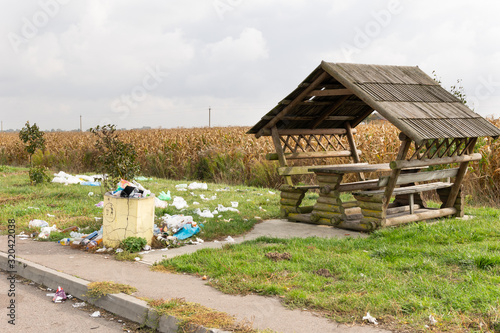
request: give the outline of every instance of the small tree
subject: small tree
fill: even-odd
[[[29,173],[29,177],[32,184],[37,184],[45,182],[50,181],[50,177],[46,173],[47,169],[41,165],[37,166],[33,166],[32,161],[32,157],[35,152],[39,149],[44,150],[45,146],[44,132],[39,130],[39,127],[34,123],[31,127],[29,121],[27,121],[25,125],[20,132],[19,136],[21,140],[25,145],[25,149],[29,156],[29,162],[30,168]]]
[[[29,160],[30,168],[32,165],[32,155],[37,151],[35,150],[39,149],[45,150],[45,145],[44,132],[39,130],[39,127],[34,123],[31,127],[29,121],[27,121],[25,125],[22,129],[19,134],[20,139],[25,145],[25,149],[29,156]]]
[[[103,185],[106,190],[111,189],[120,179],[133,180],[140,169],[138,162],[136,162],[136,152],[133,145],[119,140],[115,125],[107,124],[109,125],[99,126],[90,129],[90,132],[94,134],[97,138],[95,146],[99,153],[97,159],[99,172],[102,172],[104,176]]]

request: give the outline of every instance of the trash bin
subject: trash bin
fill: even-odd
[[[115,197],[108,192],[104,195],[103,212],[103,245],[107,247],[118,247],[121,241],[128,237],[142,237],[146,239],[149,246],[153,237],[154,219],[154,193],[145,198],[131,198]]]

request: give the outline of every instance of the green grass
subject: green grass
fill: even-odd
[[[0,166],[0,214],[2,218],[0,222],[0,232],[6,235],[8,219],[16,218],[16,232],[30,232],[28,225],[30,220],[39,219],[47,221],[51,227],[54,223],[59,229],[75,226],[86,228],[88,232],[99,229],[102,224],[102,215],[102,209],[94,206],[103,199],[100,187],[47,183],[34,186],[30,185],[27,168]],[[275,191],[271,194],[268,189],[240,186],[227,187],[223,184],[208,184],[208,190],[177,191],[175,185],[184,183],[189,184],[193,181],[174,181],[163,179],[154,178],[150,181],[140,182],[144,187],[157,194],[161,192],[170,190],[172,198],[176,196],[182,196],[190,206],[181,212],[171,205],[165,209],[155,208],[155,214],[158,219],[166,213],[173,215],[177,214],[192,215],[194,220],[203,224],[202,230],[198,236],[205,240],[222,239],[229,235],[234,236],[248,232],[254,225],[262,220],[279,216],[279,192]],[[214,210],[220,204],[230,208],[232,200],[239,203],[238,212],[222,212],[213,218],[202,218],[192,212],[197,208]],[[215,200],[205,201],[200,198],[201,194],[208,198],[216,196]],[[95,196],[89,196],[88,192],[93,192]],[[229,189],[226,191],[216,191],[218,190]],[[55,216],[50,218],[47,214]],[[200,204],[194,205],[194,201]]]
[[[204,250],[167,260],[161,263],[169,270],[209,276],[211,285],[226,293],[237,294],[252,293],[280,297],[286,305],[292,308],[306,308],[318,311],[335,320],[348,323],[362,323],[362,318],[368,311],[388,328],[422,330],[429,324],[429,314],[438,319],[436,330],[441,331],[488,330],[495,331],[500,325],[500,210],[485,208],[471,210],[467,212],[477,217],[473,220],[448,219],[436,224],[419,223],[397,228],[391,228],[374,232],[367,238],[324,239],[314,238],[285,240],[272,238],[261,238],[241,244],[225,246],[222,250]],[[289,253],[292,259],[274,261],[265,256],[269,252]]]

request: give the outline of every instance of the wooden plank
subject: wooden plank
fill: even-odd
[[[360,163],[360,160],[356,146],[353,134],[352,135],[352,130],[351,126],[349,122],[346,122],[345,126],[346,130],[346,134],[352,155],[352,158],[355,163]],[[364,181],[365,179],[364,173],[360,172],[359,174],[358,172],[358,178],[360,181]]]
[[[453,183],[443,182],[438,182],[434,183],[424,184],[397,188],[394,189],[391,195],[400,195],[424,192],[427,191],[450,187],[454,184]],[[365,191],[358,192],[358,194],[363,195],[378,195],[384,193],[384,189],[381,190]]]
[[[306,128],[302,129],[282,129],[278,131],[281,136],[290,135],[346,135],[345,129],[341,128],[318,129],[313,129]],[[267,129],[263,131],[262,136],[271,136],[271,130]],[[355,129],[353,129],[353,133],[357,133]]]
[[[379,164],[358,163],[354,164],[346,164],[335,166],[318,166],[309,169],[314,169],[318,173],[326,173],[324,174],[333,173],[350,173],[367,172],[390,171],[390,167],[388,163]]]
[[[387,214],[387,216],[401,213],[411,211],[411,209],[409,205],[404,205],[406,206],[401,206],[389,208],[386,210]],[[413,205],[413,210],[417,210],[423,207],[419,206],[421,205],[416,204]]]
[[[259,131],[256,135],[257,139],[258,138],[263,135],[264,129],[269,129],[273,127],[290,111],[299,103],[319,84],[326,78],[330,75],[324,71],[308,86],[289,104],[282,110]]]
[[[350,97],[350,95],[346,95],[341,98],[337,101],[324,113],[309,127],[313,129],[314,129],[319,126],[322,122],[336,110]]]
[[[291,175],[313,174],[315,169],[323,168],[328,167],[338,167],[346,165],[344,164],[336,164],[338,165],[334,165],[312,166],[292,166],[280,167],[276,170],[278,170],[278,174],[282,176]],[[363,163],[366,164],[368,163]]]
[[[278,158],[280,166],[283,167],[287,166],[287,162],[285,157],[284,154],[283,149],[281,145],[281,141],[276,127],[275,125],[272,129],[272,138]],[[293,184],[291,177],[287,176],[285,176],[284,180],[286,184],[290,185],[294,185]]]
[[[470,162],[466,161],[465,161],[461,163],[456,177],[455,182],[452,188],[445,204],[444,203],[444,207],[448,208],[453,206],[456,198],[461,188],[462,182],[465,175],[467,171],[468,163]],[[472,144],[468,146],[469,153],[473,151],[477,138],[474,138]],[[463,155],[459,157],[471,156],[469,155]],[[480,156],[482,155],[480,154],[476,154]]]
[[[339,184],[338,191],[343,192],[351,192],[361,190],[376,189],[380,187],[376,184],[378,183],[378,179],[372,179],[374,180],[370,180],[355,182]]]
[[[402,160],[398,160],[390,162],[390,168],[394,170],[395,169],[407,168],[427,166],[434,165],[446,164],[459,163],[480,160],[483,156],[479,153],[474,153],[474,154],[458,156],[450,157],[446,157],[429,159],[415,160],[410,161]]]
[[[310,92],[307,96],[307,97],[318,96],[316,97],[327,96],[336,96],[349,95],[353,95],[353,92],[348,89],[325,89],[323,90],[314,90]]]
[[[412,214],[399,216],[397,217],[388,218],[383,221],[382,226],[392,226],[424,220],[443,217],[456,214],[457,212],[457,208],[441,208],[443,209],[429,210],[423,212],[419,212]]]
[[[457,168],[453,168],[451,169],[447,169],[432,171],[423,172],[417,173],[401,174],[398,178],[396,184],[397,185],[427,181],[446,178],[452,177],[456,177],[457,173],[459,169]],[[389,180],[390,176],[379,177],[380,179],[377,186],[382,187],[386,186]]]
[[[383,206],[383,210],[387,209],[393,192],[396,185],[396,182],[401,172],[401,168],[399,168],[391,171],[391,177],[387,184],[384,192],[384,196],[386,200]],[[397,161],[401,160],[405,160],[411,145],[411,140],[404,134],[399,136],[402,140],[396,159]]]
[[[326,158],[343,157],[351,157],[351,151],[343,150],[341,151],[328,151],[308,152],[286,153],[285,152],[284,156],[287,160],[298,159]],[[279,155],[276,153],[269,153],[265,155],[267,160],[279,160]],[[356,152],[361,153],[361,150]]]
[[[284,118],[285,120],[298,121],[311,121],[317,118],[318,117],[308,116],[285,116]],[[325,120],[330,121],[346,121],[355,119],[355,117],[353,116],[330,116],[325,119]],[[272,116],[265,116],[261,118],[264,120],[269,120],[275,118]],[[328,105],[332,103],[330,103],[325,103],[325,105]],[[313,105],[317,105],[320,103],[316,103]],[[309,104],[314,104],[312,103],[306,103]]]

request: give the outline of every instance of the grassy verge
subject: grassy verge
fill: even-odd
[[[52,227],[53,223],[60,229],[76,226],[86,228],[88,232],[99,229],[102,224],[102,209],[94,206],[103,199],[100,187],[47,183],[35,186],[29,185],[28,168],[1,166],[0,171],[1,184],[0,189],[0,232],[6,234],[8,219],[16,218],[16,231],[34,232],[28,228],[29,221],[35,219],[46,220]],[[178,210],[171,205],[164,209],[156,208],[155,213],[157,219],[167,213],[171,215],[179,214],[192,215],[194,220],[203,224],[202,232],[197,236],[205,240],[222,239],[229,235],[233,236],[242,234],[248,231],[261,220],[279,216],[279,193],[260,188],[240,186],[228,187],[223,184],[208,184],[208,190],[197,190],[179,191],[174,186],[178,184],[188,184],[192,181],[174,181],[163,179],[153,178],[140,184],[158,195],[162,191],[170,191],[172,198],[179,196],[184,198],[188,204],[188,208]],[[213,218],[202,218],[194,213],[195,209],[215,211],[219,203],[226,207],[231,207],[231,202],[238,202],[238,212],[221,212]],[[90,191],[95,194],[89,196]]]
[[[361,323],[367,311],[385,326],[390,328],[419,330],[430,329],[440,331],[500,331],[500,210],[483,208],[467,211],[476,216],[474,220],[449,219],[435,224],[415,224],[400,228],[381,230],[371,234],[368,238],[322,239],[315,238],[286,240],[270,238],[262,238],[237,245],[230,245],[220,250],[203,250],[193,254],[166,260],[161,263],[166,269],[209,276],[210,284],[224,292],[234,294],[252,293],[278,296],[290,307],[316,310],[337,321]],[[429,316],[433,316],[437,321],[436,325],[431,325]]]

